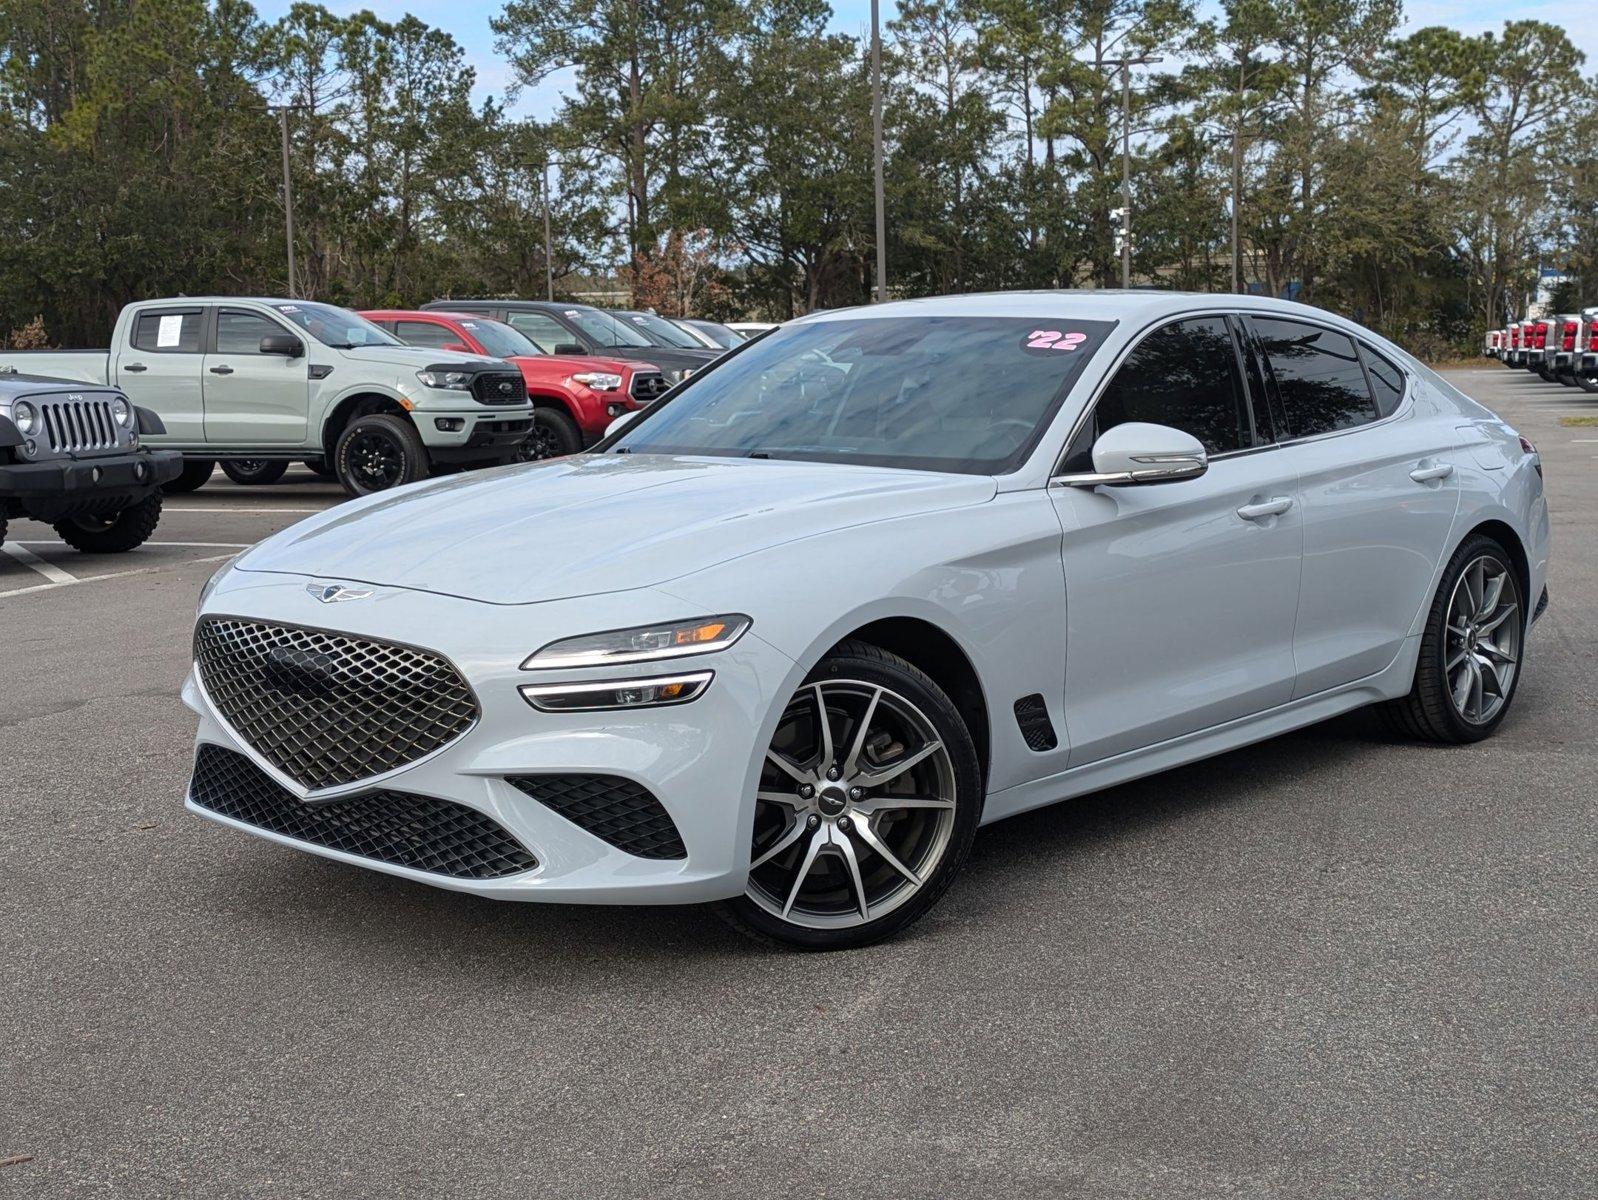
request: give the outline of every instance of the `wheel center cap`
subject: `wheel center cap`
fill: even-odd
[[[835,816],[842,814],[848,808],[848,797],[845,789],[835,786],[823,787],[818,796],[819,809],[826,815]]]

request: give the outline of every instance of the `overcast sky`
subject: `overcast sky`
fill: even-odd
[[[1563,26],[1577,47],[1587,53],[1587,74],[1598,68],[1598,15],[1590,0],[1561,0],[1557,4],[1540,0],[1408,0],[1406,29],[1441,24],[1472,33],[1498,28],[1509,19],[1532,18]],[[347,13],[368,9],[390,21],[410,12],[429,24],[449,31],[462,46],[477,74],[477,96],[502,96],[511,80],[510,68],[495,51],[488,20],[504,7],[501,0],[321,0],[331,11]],[[869,33],[870,0],[832,0],[835,30],[858,35]],[[556,108],[562,86],[570,83],[557,76],[532,92],[524,93],[515,111],[545,118]],[[290,0],[255,0],[262,17],[274,20],[288,10]],[[893,0],[882,0],[885,23],[897,8]],[[1200,7],[1214,8],[1203,0]]]

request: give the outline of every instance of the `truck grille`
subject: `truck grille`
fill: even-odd
[[[113,418],[111,401],[104,399],[84,399],[80,400],[43,400],[38,403],[50,449],[58,453],[73,453],[91,450],[109,450],[117,446],[117,426]]]
[[[644,404],[651,403],[669,390],[669,385],[662,374],[655,372],[635,372],[632,377],[630,387],[630,394],[637,401]]]
[[[310,791],[336,787],[389,772],[426,756],[463,734],[479,717],[477,701],[461,674],[441,656],[403,645],[318,630],[229,617],[208,617],[200,622],[195,632],[195,657],[207,695],[231,728],[279,771]]]
[[[478,375],[472,382],[473,395],[479,402],[487,404],[524,404],[527,400],[527,393],[524,379],[519,373],[487,372]]]
[[[306,804],[281,787],[246,757],[208,743],[199,748],[189,792],[190,800],[206,810],[295,840],[394,865],[455,878],[485,880],[516,874],[537,867],[537,859],[498,823],[476,809],[441,799],[385,790],[319,804]]]

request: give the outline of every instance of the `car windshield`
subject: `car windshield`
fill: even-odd
[[[496,320],[475,317],[470,319],[460,319],[459,324],[482,346],[485,353],[498,358],[508,358],[518,356],[540,356],[544,352],[521,332]]]
[[[373,345],[402,346],[402,342],[351,310],[319,303],[297,301],[274,304],[270,306],[279,314],[303,329],[318,341],[331,348],[344,349]]]
[[[1114,322],[1001,318],[916,317],[841,319],[788,326],[744,348],[680,387],[675,396],[637,419],[611,448],[612,452],[786,458],[973,473],[998,473],[1015,468],[1032,450]]]
[[[657,345],[691,349],[705,349],[704,345],[691,334],[679,328],[666,319],[650,313],[635,312],[622,314],[622,319],[633,324],[641,332]]]
[[[596,309],[573,308],[561,310],[562,315],[575,324],[587,335],[601,346],[617,346],[648,347],[656,344],[638,330],[623,323],[610,314]]]
[[[689,320],[684,322],[699,331],[723,348],[735,348],[745,340],[741,335],[727,327],[714,322],[698,320]]]

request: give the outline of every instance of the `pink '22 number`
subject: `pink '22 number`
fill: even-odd
[[[1030,335],[1025,347],[1032,349],[1050,349],[1060,351],[1073,351],[1086,340],[1086,335],[1078,332],[1063,333],[1057,330],[1035,330]]]

